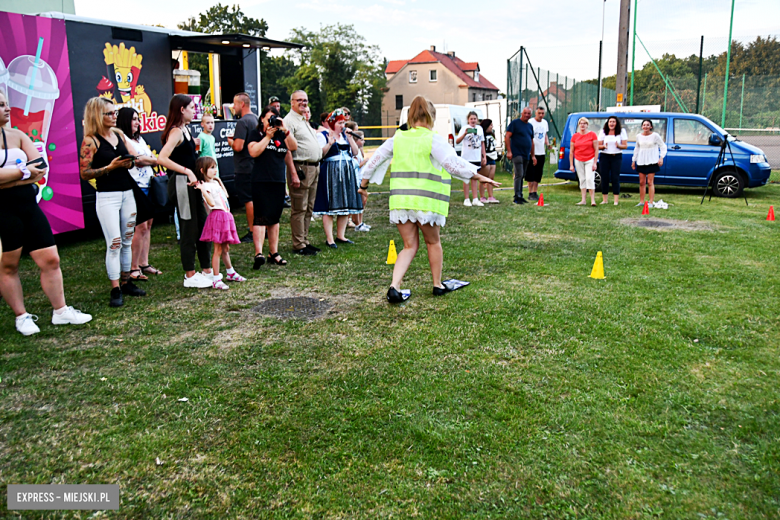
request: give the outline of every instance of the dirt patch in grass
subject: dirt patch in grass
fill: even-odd
[[[711,223],[700,221],[684,221],[671,219],[653,218],[628,218],[620,220],[621,224],[660,231],[682,230],[683,231],[713,231],[714,227]]]

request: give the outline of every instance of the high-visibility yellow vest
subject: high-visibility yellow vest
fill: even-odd
[[[393,140],[393,157],[391,171],[389,209],[428,211],[447,216],[449,205],[451,186],[451,176],[445,169],[435,169],[430,160],[434,133],[425,127],[416,127],[406,131],[396,131]]]

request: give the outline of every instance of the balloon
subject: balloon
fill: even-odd
[[[43,188],[42,195],[42,199],[46,201],[48,201],[52,199],[53,195],[53,191],[51,187],[47,186]]]

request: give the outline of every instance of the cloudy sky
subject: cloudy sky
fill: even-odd
[[[554,2],[496,0],[483,2],[472,0],[302,0],[288,3],[268,0],[244,0],[239,3],[246,15],[267,20],[270,39],[285,39],[295,26],[313,30],[322,25],[338,23],[353,24],[369,43],[377,45],[388,60],[409,59],[432,44],[438,49],[453,51],[466,61],[479,61],[482,73],[503,91],[506,87],[506,61],[521,45],[526,47],[534,66],[579,79],[596,78],[598,70],[598,51],[602,27],[602,7],[605,7],[604,60],[604,76],[616,72],[619,0],[558,0]],[[705,35],[705,55],[722,52],[726,48],[731,4],[730,0],[638,0],[637,32],[655,58],[667,52],[683,56],[698,54],[700,36]],[[115,9],[101,0],[75,0],[77,15],[117,20],[140,24],[159,24],[170,27],[215,5],[215,0],[162,1],[156,0],[135,0],[124,4],[127,8]],[[780,0],[738,0],[734,15],[734,39],[751,40],[757,35],[780,35]],[[637,67],[649,60],[638,43]]]

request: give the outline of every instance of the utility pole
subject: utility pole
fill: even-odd
[[[634,5],[633,37],[632,50],[631,75],[630,95],[630,99],[629,101],[632,107],[634,102],[635,67],[636,34],[637,14],[637,10],[638,0],[635,0]]]
[[[604,28],[605,10],[606,0],[603,0],[602,5],[602,32],[601,39],[599,47],[599,56],[598,79],[598,92],[597,111],[601,111],[602,107],[602,56],[603,50]]]
[[[729,75],[730,61],[732,42],[733,21],[735,0],[732,0],[730,24],[726,68],[725,73],[724,90],[723,105],[721,125],[722,128],[726,126],[726,114],[728,91]]]
[[[620,0],[619,34],[618,43],[617,70],[616,82],[617,106],[625,106],[627,87],[628,48],[630,15],[630,0]]]

